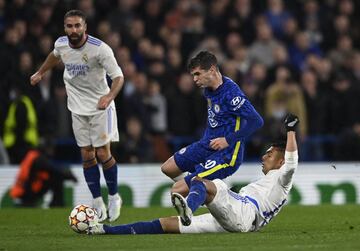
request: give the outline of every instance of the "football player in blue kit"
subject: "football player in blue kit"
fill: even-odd
[[[188,68],[197,86],[204,89],[204,95],[207,100],[208,106],[208,115],[207,126],[203,136],[200,140],[178,151],[163,164],[161,168],[162,172],[177,182],[173,186],[171,192],[180,194],[186,197],[193,187],[200,196],[205,196],[205,188],[201,186],[203,184],[192,178],[198,177],[210,180],[219,179],[224,179],[236,172],[243,160],[244,148],[244,142],[248,136],[263,126],[263,119],[251,104],[237,84],[229,78],[222,75],[219,70],[217,59],[213,54],[207,51],[201,51],[193,58],[189,62]],[[190,175],[184,176],[187,171]]]

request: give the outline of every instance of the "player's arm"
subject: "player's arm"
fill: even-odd
[[[112,83],[110,91],[108,94],[101,97],[98,103],[98,108],[101,109],[106,109],[108,106],[115,98],[118,94],[122,88],[124,81],[124,77],[120,76],[116,77],[112,80]]]
[[[106,109],[109,105],[115,98],[118,94],[122,88],[124,81],[124,79],[122,71],[117,62],[114,56],[113,52],[109,46],[105,44],[102,44],[98,57],[99,58],[99,62],[104,68],[109,77],[112,79],[112,83],[110,91],[107,95],[102,96],[98,102],[98,109]]]
[[[36,72],[30,77],[30,81],[31,85],[35,85],[41,81],[45,73],[49,70],[56,66],[61,60],[58,56],[57,58],[53,52],[51,52],[47,57],[46,59],[37,72]]]
[[[227,142],[230,144],[232,144],[242,139],[249,136],[254,132],[263,126],[264,122],[263,119],[250,102],[244,97],[236,96],[231,99],[228,110],[232,113],[240,118],[240,127],[238,131],[231,133],[225,137]]]
[[[238,95],[235,94],[230,100],[228,105],[229,112],[236,115],[240,117],[240,128],[235,132],[229,134],[224,137],[217,138],[210,140],[210,147],[215,150],[221,150],[238,141],[247,136],[251,135],[253,132],[262,127],[264,122],[262,118],[249,101],[245,97],[241,97],[239,93]]]
[[[282,174],[280,177],[280,182],[282,186],[286,186],[291,183],[292,177],[298,165],[298,151],[296,139],[296,133],[295,131],[299,121],[298,117],[292,114],[288,114],[285,119],[284,124],[286,128],[287,132],[287,137],[285,153],[285,164],[282,166],[281,170]]]

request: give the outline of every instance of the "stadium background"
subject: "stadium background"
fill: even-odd
[[[30,97],[35,106],[40,146],[53,150],[56,163],[70,166],[79,180],[78,184],[66,183],[66,208],[57,208],[50,210],[5,208],[13,206],[7,191],[14,181],[18,166],[17,161],[0,165],[0,250],[139,250],[225,250],[360,250],[359,238],[360,220],[358,216],[360,200],[359,168],[360,132],[359,123],[360,55],[359,2],[354,0],[288,0],[206,0],[117,0],[0,0],[0,139],[4,137],[4,123],[15,94],[20,92]],[[232,184],[240,186],[257,178],[261,174],[257,163],[266,143],[281,137],[280,119],[286,111],[297,113],[303,122],[298,134],[301,160],[288,206],[267,227],[257,234],[188,235],[184,236],[86,236],[74,234],[67,226],[67,218],[73,203],[86,203],[91,200],[82,176],[79,151],[72,136],[70,115],[66,107],[66,96],[62,79],[62,65],[52,71],[38,87],[29,87],[29,77],[50,52],[57,37],[63,34],[63,14],[72,7],[83,10],[88,15],[88,31],[110,45],[125,74],[125,86],[116,101],[122,142],[113,146],[113,152],[120,164],[119,174],[120,190],[125,202],[118,224],[173,215],[174,210],[163,207],[169,203],[168,190],[172,183],[159,171],[159,163],[176,150],[199,137],[206,121],[206,104],[186,71],[187,60],[199,50],[207,49],[215,53],[219,59],[222,72],[237,81],[252,102],[265,118],[265,127],[249,140],[244,165],[232,178]],[[23,143],[11,156],[22,155],[29,145]],[[16,124],[26,126],[26,120],[21,115]],[[319,204],[315,206],[302,206],[297,204]],[[324,204],[357,204],[336,206]],[[128,206],[138,206],[147,208],[134,208]]]
[[[40,86],[30,87],[29,78],[52,50],[54,41],[63,34],[63,16],[66,11],[74,8],[81,9],[87,15],[88,33],[97,37],[109,44],[125,76],[125,85],[116,100],[121,140],[112,146],[114,156],[119,163],[133,164],[137,167],[164,161],[175,151],[199,138],[206,122],[206,102],[186,71],[186,65],[189,58],[201,50],[209,50],[218,57],[221,71],[236,81],[265,119],[265,126],[247,141],[245,164],[258,162],[268,143],[284,137],[281,121],[286,112],[296,113],[302,122],[298,134],[301,163],[321,162],[324,169],[333,170],[330,165],[333,161],[351,162],[346,168],[356,173],[360,156],[360,56],[359,2],[350,0],[299,1],[263,0],[223,0],[211,1],[189,0],[178,1],[162,0],[108,0],[100,1],[84,0],[76,1],[36,0],[32,1],[18,0],[10,1],[0,0],[0,53],[1,63],[0,124],[1,136],[5,135],[4,127],[10,105],[19,93],[30,98],[35,108],[37,119],[36,127],[39,136],[36,145],[53,150],[53,158],[57,163],[78,166],[81,162],[79,151],[72,134],[70,114],[66,107],[66,95],[62,78],[63,64],[46,75]],[[18,134],[19,143],[8,150],[10,159],[11,168],[16,167],[25,151],[34,145],[24,142]],[[346,189],[342,202],[359,202],[359,188],[356,181],[339,179],[333,185],[341,187],[342,182],[352,182],[351,192],[355,192],[355,199],[348,200]],[[27,128],[27,116],[22,116],[16,121],[18,128]]]

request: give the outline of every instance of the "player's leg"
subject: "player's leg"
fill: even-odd
[[[174,180],[175,181],[181,180],[183,177],[183,172],[177,165],[174,159],[174,156],[171,156],[167,161],[163,163],[161,167],[161,171],[170,178]]]
[[[179,217],[169,217],[157,219],[152,221],[144,222],[137,222],[129,224],[114,226],[105,225],[101,224],[96,224],[90,227],[87,234],[116,234],[120,235],[137,234],[161,234],[170,233],[174,234],[199,233],[215,233],[226,232],[211,214],[208,213],[194,217],[192,226],[183,226],[180,224]]]
[[[96,155],[99,161],[102,165],[103,172],[108,189],[108,206],[109,220],[112,221],[116,220],[120,214],[120,210],[122,202],[120,195],[118,193],[118,168],[116,162],[111,153],[110,146],[110,141],[118,141],[119,139],[117,125],[116,113],[114,107],[110,106],[105,110],[103,112],[96,115],[91,118],[91,125],[90,132],[92,143],[96,150]]]
[[[152,221],[144,222],[137,222],[129,224],[120,225],[116,226],[112,226],[100,224],[96,224],[90,225],[88,230],[88,234],[116,234],[120,235],[137,234],[165,234],[164,228],[170,230],[175,227],[173,225],[175,221],[178,222],[177,217],[172,217],[176,219],[168,221],[166,220],[162,223],[159,221],[162,219],[157,219]]]
[[[217,179],[212,182],[216,187],[217,192],[212,201],[207,201],[206,205],[210,212],[223,228],[230,232],[245,232],[254,231],[256,227],[256,213],[259,209],[258,208],[257,203],[253,203],[254,199],[247,196],[244,197],[239,194],[232,191],[228,187],[222,180]]]
[[[112,156],[110,150],[110,143],[108,143],[104,146],[96,148],[96,154],[98,158],[102,165],[103,172],[108,189],[108,206],[109,220],[114,221],[120,216],[120,212],[122,201],[121,197],[118,193],[118,174],[117,170],[118,168],[115,160]]]
[[[189,191],[189,187],[185,180],[186,179],[182,179],[176,182],[175,182],[171,189],[171,193],[175,193],[180,194],[184,197],[186,197],[188,195]]]
[[[192,215],[202,204],[211,202],[215,196],[217,191],[215,185],[210,181],[209,181],[196,176],[191,179],[191,184],[190,191],[186,200],[181,194],[173,192],[171,197],[173,205],[177,211],[180,217],[182,224],[186,226],[190,225],[192,221]]]
[[[189,172],[191,173],[195,171],[195,167],[196,165],[205,161],[207,156],[211,155],[214,151],[207,146],[199,142],[195,142],[188,146],[183,148],[177,152],[164,163],[161,167],[162,172],[169,177],[175,181],[178,181],[185,177],[184,176],[183,173]]]
[[[83,170],[84,176],[88,186],[93,198],[93,206],[96,210],[99,216],[99,220],[102,221],[107,218],[106,209],[104,202],[101,195],[100,177],[100,173],[99,168],[95,154],[95,149],[91,146],[87,146],[85,147],[81,147],[81,153],[83,161]]]
[[[93,198],[93,206],[97,211],[99,216],[99,220],[102,221],[107,218],[106,209],[105,205],[101,196],[100,177],[99,167],[97,162],[95,150],[92,145],[92,141],[90,137],[91,133],[91,128],[90,124],[91,116],[84,116],[72,113],[72,124],[73,130],[75,137],[77,143],[80,148],[83,164],[83,170],[84,176],[88,186]]]

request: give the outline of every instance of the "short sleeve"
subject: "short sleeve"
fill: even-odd
[[[123,77],[123,73],[121,69],[118,65],[113,52],[111,48],[106,44],[102,43],[100,47],[98,56],[99,58],[99,62],[104,68],[107,74],[108,75],[109,75],[111,79],[113,79],[117,77]]]

